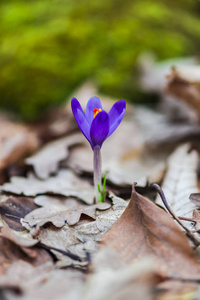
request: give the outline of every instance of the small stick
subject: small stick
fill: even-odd
[[[197,223],[194,219],[190,218],[182,217],[179,216],[178,218],[181,220],[187,221],[195,223]]]
[[[174,213],[168,204],[165,196],[163,191],[159,185],[155,183],[150,183],[150,187],[154,188],[158,193],[160,196],[163,203],[168,211],[171,215],[178,223],[186,232],[187,236],[189,237],[196,247],[198,247],[200,244],[200,240],[197,239],[194,235],[181,221]]]
[[[178,278],[174,277],[165,277],[165,280],[178,281],[192,283],[200,283],[200,279],[194,279],[186,278],[182,278],[176,277]]]
[[[80,262],[84,260],[85,259],[83,259],[77,255],[72,253],[68,251],[63,250],[50,246],[48,246],[40,242],[36,245],[47,250],[53,250],[58,252],[64,255],[69,257],[74,260],[80,261]]]

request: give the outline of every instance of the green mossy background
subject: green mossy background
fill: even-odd
[[[137,71],[134,65],[140,53],[146,50],[154,51],[160,60],[175,57],[198,55],[200,51],[200,2],[190,0],[127,0],[123,1],[115,0],[104,1],[100,0],[42,0],[1,0],[0,9],[0,107],[13,111],[24,120],[32,120],[41,116],[45,109],[63,102],[79,84],[89,78],[95,80],[101,92],[106,93],[119,99],[124,98],[135,102],[143,100],[137,85]]]

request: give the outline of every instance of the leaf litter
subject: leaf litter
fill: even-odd
[[[103,150],[103,164],[108,177],[105,203],[100,206],[93,203],[92,170],[91,151],[78,132],[74,131],[77,127],[70,117],[70,108],[66,106],[64,115],[69,115],[69,122],[65,123],[62,114],[57,114],[55,118],[38,126],[34,132],[36,137],[41,139],[42,143],[34,149],[39,151],[26,158],[23,176],[10,176],[9,182],[2,177],[0,206],[1,222],[0,240],[1,244],[0,267],[0,288],[3,299],[61,299],[65,298],[89,300],[93,299],[102,300],[106,298],[115,300],[130,299],[169,299],[175,297],[183,297],[194,298],[199,282],[199,266],[195,251],[184,233],[170,216],[153,202],[160,202],[148,186],[148,182],[161,183],[168,202],[175,214],[179,217],[191,219],[185,223],[189,230],[198,230],[199,215],[198,206],[189,200],[190,194],[198,193],[197,172],[199,160],[198,153],[188,144],[175,149],[181,142],[199,141],[199,124],[177,123],[170,122],[174,117],[142,107],[133,107],[129,105],[126,120],[117,134],[110,137],[111,141],[106,141]],[[78,91],[80,100],[84,96],[88,101],[88,88],[92,97],[95,86],[88,82]],[[112,101],[102,94],[106,109],[112,106]],[[22,157],[21,153],[9,162],[18,162]],[[131,184],[137,180],[136,190],[131,193]],[[132,197],[130,201],[121,197],[126,194]],[[144,196],[149,196],[151,201]],[[22,154],[27,156],[27,152]]]
[[[1,191],[9,192],[17,195],[32,196],[32,197],[43,194],[48,194],[61,195],[65,196],[78,198],[85,202],[89,204],[93,204],[93,194],[92,185],[86,180],[81,179],[77,176],[69,169],[60,169],[56,175],[49,177],[45,180],[41,180],[36,177],[33,173],[29,173],[27,177],[12,177],[10,183],[6,183],[0,187]]]

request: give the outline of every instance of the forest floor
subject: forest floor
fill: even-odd
[[[102,159],[103,173],[107,173],[106,195],[104,203],[94,203],[93,176],[93,155],[91,147],[78,128],[73,116],[69,102],[65,107],[55,110],[44,117],[42,122],[32,125],[18,123],[3,115],[0,116],[0,124],[3,129],[0,133],[0,216],[0,287],[1,299],[45,300],[58,299],[97,300],[110,299],[114,300],[131,299],[200,299],[200,269],[198,260],[199,254],[200,237],[199,151],[200,131],[198,106],[194,100],[193,112],[184,109],[183,114],[174,114],[164,98],[161,106],[154,109],[143,106],[127,105],[125,117],[116,132],[106,140],[102,147]],[[191,90],[198,89],[192,82],[185,82],[177,72],[172,74],[169,90],[177,96],[184,92],[184,101],[180,101],[179,106],[183,107],[189,98]],[[92,83],[86,83],[74,95],[84,107],[88,99],[98,93]],[[104,96],[99,96],[106,111],[110,109],[115,100]]]

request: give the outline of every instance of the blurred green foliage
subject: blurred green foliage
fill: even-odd
[[[23,0],[0,0],[0,41],[0,107],[15,111],[22,118],[31,120],[41,115],[45,108],[61,103],[72,92],[74,88],[87,78],[91,78],[96,81],[101,91],[121,99],[122,98],[136,100],[138,94],[137,81],[137,74],[134,70],[134,65],[139,54],[145,50],[152,50],[157,54],[159,59],[188,55],[197,55],[200,50],[200,23],[199,14],[200,10],[198,1],[184,0],[126,0],[122,1],[116,0],[103,1],[99,0]]]

